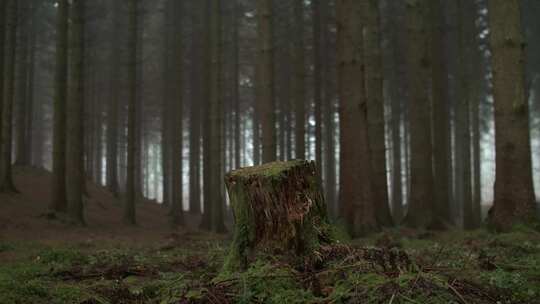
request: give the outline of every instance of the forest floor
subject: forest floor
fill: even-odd
[[[244,272],[223,274],[221,267],[228,250],[229,237],[200,232],[194,229],[172,230],[167,224],[166,210],[148,201],[139,205],[139,227],[125,227],[121,222],[121,202],[101,187],[87,185],[90,198],[86,203],[88,227],[75,227],[43,215],[50,197],[50,174],[42,170],[17,168],[16,183],[21,193],[16,195],[0,195],[0,304],[53,303],[99,304],[112,303],[345,303],[457,303],[461,304],[484,303],[540,303],[540,232],[522,226],[507,234],[492,234],[484,230],[468,232],[452,231],[437,233],[404,229],[387,230],[366,239],[348,240],[320,249],[321,262],[317,267],[307,267],[298,260],[279,259],[274,257],[261,257]]]

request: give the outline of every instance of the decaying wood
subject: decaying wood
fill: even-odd
[[[323,244],[332,243],[331,230],[326,213],[326,207],[322,193],[315,163],[306,161],[290,161],[288,162],[274,162],[259,166],[240,169],[226,175],[226,183],[235,218],[234,240],[225,268],[229,270],[246,267],[249,256],[256,251],[272,253],[288,253],[308,257],[316,255],[317,249]]]

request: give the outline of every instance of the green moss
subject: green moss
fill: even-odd
[[[239,285],[239,289],[238,294],[235,300],[236,303],[267,303],[271,304],[290,303],[313,303],[320,302],[320,299],[313,295],[311,291],[305,289],[300,283],[292,269],[284,266],[278,266],[262,261],[258,261],[250,266],[246,271],[236,275]]]
[[[257,176],[263,176],[265,177],[276,176],[294,167],[299,166],[305,165],[308,161],[300,160],[284,161],[273,162],[257,166],[242,168],[231,172],[230,175],[233,176],[240,176],[244,177]]]

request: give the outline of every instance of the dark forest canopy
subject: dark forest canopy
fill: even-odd
[[[77,223],[85,224],[85,179],[104,186],[124,202],[123,222],[136,225],[138,202],[146,198],[168,207],[172,225],[183,226],[191,218],[201,215],[200,229],[225,233],[230,210],[224,183],[225,173],[235,169],[280,160],[307,159],[316,161],[331,219],[343,219],[351,235],[359,236],[397,225],[415,228],[443,229],[455,226],[473,230],[485,221],[500,231],[537,218],[535,192],[540,181],[540,0],[414,0],[410,1],[374,0],[195,0],[185,1],[163,0],[0,0],[0,80],[1,112],[0,192],[17,193],[12,167],[36,167],[52,170],[50,213],[65,214]]]

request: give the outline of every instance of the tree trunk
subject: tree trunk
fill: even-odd
[[[163,92],[161,107],[161,155],[163,206],[169,207],[172,203],[171,170],[171,128],[171,115],[170,106],[171,92],[169,80],[170,66],[171,59],[169,53],[170,53],[171,43],[169,37],[169,27],[172,23],[172,11],[171,6],[172,2],[167,0],[164,5],[164,27],[163,34],[164,38],[162,76]]]
[[[68,203],[68,212],[70,217],[78,224],[84,224],[83,205],[83,192],[85,180],[83,159],[84,139],[83,131],[84,129],[84,57],[84,0],[73,0],[71,10],[72,28],[70,32],[71,59],[70,62],[70,94],[68,103],[67,122],[67,134],[66,157],[66,192]]]
[[[259,116],[261,127],[262,149],[262,159],[263,163],[271,162],[276,160],[276,140],[274,98],[273,56],[273,37],[272,33],[273,13],[272,0],[257,0],[258,29],[257,50],[258,48],[257,72],[258,79],[256,81],[257,95],[256,99],[259,106]]]
[[[429,0],[418,0],[407,3],[407,29],[409,42],[407,48],[408,83],[410,92],[409,97],[410,141],[410,196],[408,213],[405,221],[406,225],[415,228],[425,228],[431,225],[433,220],[433,174],[432,157],[431,110],[428,83],[431,64],[428,49],[428,28],[427,23]]]
[[[204,59],[203,52],[205,44],[204,40],[199,33],[204,28],[202,15],[207,13],[201,8],[207,6],[196,3],[192,17],[192,26],[193,30],[192,37],[192,47],[191,54],[192,58],[191,85],[192,89],[190,115],[190,137],[189,182],[190,192],[189,199],[189,212],[193,214],[201,214],[201,208],[200,175],[201,167],[201,110],[200,105],[204,93],[202,89],[203,74],[201,73],[201,69],[204,65],[203,61]]]
[[[432,68],[433,130],[434,175],[435,203],[435,224],[440,228],[445,228],[445,226],[453,222],[451,214],[449,199],[449,173],[452,165],[448,163],[451,142],[450,133],[448,86],[448,73],[447,56],[445,46],[446,33],[445,26],[445,20],[442,6],[440,0],[432,0],[430,4],[431,39],[430,43],[431,53],[431,59],[433,63]]]
[[[0,138],[1,136],[3,123],[2,122],[4,97],[5,89],[4,85],[7,78],[4,67],[6,63],[5,60],[5,36],[7,27],[6,20],[8,17],[6,13],[10,7],[8,5],[10,0],[0,0],[0,16],[2,17],[0,20],[0,40],[1,44],[0,49]],[[2,174],[3,169],[0,163],[0,174]],[[1,149],[1,143],[0,146]]]
[[[1,133],[1,143],[0,166],[2,167],[0,171],[0,193],[18,193],[13,181],[12,170],[12,133],[13,127],[12,120],[13,108],[15,93],[15,67],[17,43],[18,7],[18,0],[12,0],[8,8],[8,12],[6,46],[7,53],[5,58],[7,66],[5,68],[6,77],[5,84],[5,93],[3,101]]]
[[[182,34],[181,23],[182,3],[178,1],[171,1],[170,5],[173,17],[170,26],[170,48],[172,52],[170,55],[170,76],[168,80],[171,90],[172,104],[171,108],[174,118],[171,119],[172,127],[172,185],[171,220],[172,226],[183,225],[184,221],[183,214],[183,170],[182,127],[183,119],[182,112],[183,108],[182,91],[182,69],[183,65],[182,52]]]
[[[28,150],[27,152],[28,164],[33,166],[37,165],[33,162],[34,148],[34,117],[35,113],[34,108],[35,104],[34,91],[35,87],[34,86],[36,61],[37,35],[37,13],[36,15],[37,8],[36,3],[31,3],[31,19],[29,39],[29,48],[30,46],[29,57],[27,91],[28,91],[27,102],[27,109],[25,117],[25,122],[27,131],[26,146]]]
[[[515,224],[536,218],[536,208],[532,177],[528,102],[526,98],[524,73],[525,55],[525,45],[521,27],[521,6],[519,0],[489,0],[489,23],[491,30],[490,41],[492,52],[493,82],[495,109],[496,172],[494,204],[489,213],[489,222],[496,230],[508,230]]]
[[[239,46],[240,40],[240,26],[239,18],[241,15],[240,8],[238,0],[234,0],[232,5],[233,15],[232,25],[233,27],[233,66],[232,74],[233,80],[233,90],[232,98],[234,105],[234,164],[233,168],[241,168],[241,123],[240,100],[240,50]]]
[[[324,174],[325,198],[330,212],[330,216],[334,217],[338,216],[336,192],[336,175],[335,144],[335,114],[334,83],[333,77],[328,77],[330,75],[334,76],[334,70],[330,67],[334,66],[334,59],[331,55],[330,49],[334,47],[331,37],[329,5],[327,1],[322,1],[318,0],[320,5],[319,10],[319,19],[321,31],[321,35],[320,42],[322,47],[320,56],[322,61],[321,72],[325,77],[323,77],[323,83],[321,83],[323,92],[322,97],[322,107],[324,130],[324,170],[319,173]]]
[[[326,213],[326,208],[320,186],[315,164],[307,161],[290,161],[269,163],[261,166],[241,169],[227,174],[225,179],[235,218],[235,223],[233,243],[229,255],[226,259],[224,269],[230,271],[246,268],[252,253],[256,250],[262,250],[266,252],[288,252],[308,258],[316,258],[316,252],[321,245],[328,244],[333,241]]]
[[[27,146],[28,132],[26,120],[26,117],[28,109],[28,86],[27,88],[29,73],[29,48],[30,12],[30,3],[28,0],[19,1],[19,14],[18,49],[17,54],[18,80],[16,81],[17,89],[17,96],[16,100],[17,108],[16,118],[17,124],[16,152],[15,163],[20,166],[26,166],[30,165],[29,154],[29,147]]]
[[[119,63],[121,54],[119,29],[120,29],[121,2],[117,1],[113,1],[113,31],[111,57],[111,63],[112,67],[111,76],[111,99],[109,102],[107,116],[107,163],[107,187],[115,196],[119,196],[118,152],[118,140],[119,142],[118,130],[120,126],[118,122],[119,118],[119,112],[120,74]]]
[[[293,89],[295,121],[295,155],[296,159],[306,159],[306,144],[305,140],[306,132],[306,115],[305,110],[306,106],[305,97],[306,99],[305,88],[305,76],[306,72],[305,65],[304,30],[304,0],[294,0],[294,33],[295,31],[293,46],[294,74],[292,90]]]
[[[380,41],[381,37],[380,24],[380,18],[378,1],[369,0],[367,3],[367,9],[364,15],[365,19],[366,28],[364,32],[365,46],[365,56],[367,109],[369,144],[371,156],[371,172],[373,188],[373,198],[376,203],[376,215],[378,223],[384,226],[393,226],[393,221],[389,206],[387,176],[385,133],[384,102],[383,93],[382,58]]]
[[[469,22],[475,22],[468,18],[473,18],[470,13],[470,6],[466,5],[464,0],[458,0],[458,23],[459,27],[458,34],[458,61],[460,66],[458,75],[458,87],[459,97],[457,101],[456,114],[456,152],[460,161],[456,163],[459,169],[455,180],[461,184],[460,196],[456,198],[462,203],[463,213],[463,225],[465,229],[470,229],[474,228],[472,216],[472,195],[471,152],[470,145],[471,141],[470,126],[470,101],[471,83],[473,79],[471,72],[470,49],[474,38],[470,32]]]
[[[209,21],[210,41],[209,46],[210,58],[210,91],[209,124],[209,159],[205,160],[210,169],[209,185],[211,190],[210,195],[210,200],[213,205],[211,215],[211,223],[210,230],[217,233],[222,233],[226,232],[223,217],[223,209],[225,202],[223,195],[223,182],[222,165],[224,152],[223,147],[222,129],[223,123],[223,98],[221,94],[221,79],[222,63],[220,59],[221,45],[221,19],[220,14],[221,4],[220,0],[210,0],[210,17]]]
[[[125,199],[123,221],[129,225],[136,225],[136,176],[136,170],[137,136],[137,132],[136,128],[137,120],[137,49],[138,42],[137,40],[138,34],[138,20],[137,16],[138,10],[138,0],[130,0],[127,2],[128,8],[128,54],[128,109],[127,163],[126,196]]]
[[[322,151],[323,143],[323,120],[322,113],[323,107],[322,103],[324,90],[323,81],[324,76],[322,72],[323,70],[322,66],[323,66],[324,57],[323,57],[325,45],[322,43],[327,41],[322,39],[324,27],[322,29],[321,7],[320,0],[314,0],[312,3],[313,24],[314,66],[314,83],[313,87],[314,89],[313,96],[315,107],[315,160],[317,165],[318,171],[321,175],[323,171],[323,155]]]
[[[65,185],[66,181],[65,177],[66,163],[65,165],[66,133],[66,118],[67,76],[68,20],[68,0],[58,0],[57,17],[56,65],[55,70],[54,114],[53,133],[53,196],[50,207],[51,211],[60,212],[67,212],[66,190]]]
[[[370,174],[371,162],[368,138],[367,109],[365,90],[363,85],[357,85],[364,83],[363,58],[363,45],[361,17],[365,9],[365,2],[353,0],[338,0],[336,4],[338,33],[338,74],[340,109],[340,140],[341,144],[340,171],[340,198],[342,209],[342,215],[346,221],[350,234],[354,236],[360,236],[378,229],[375,212]]]

